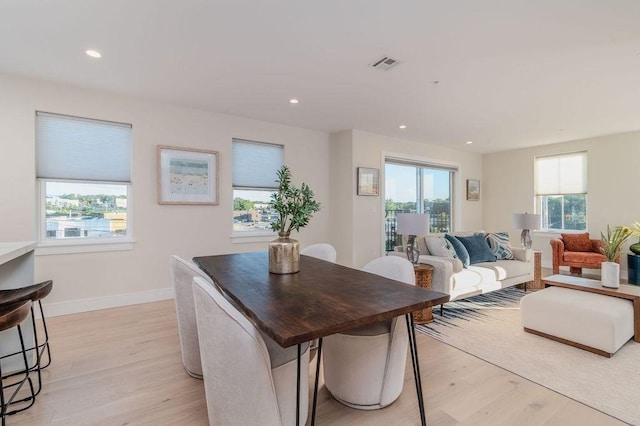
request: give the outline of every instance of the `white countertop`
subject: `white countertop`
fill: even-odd
[[[0,242],[0,265],[6,263],[35,249],[37,244],[35,241],[27,241],[25,242]]]

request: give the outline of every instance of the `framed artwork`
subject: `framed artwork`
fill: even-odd
[[[379,169],[371,168],[357,167],[357,195],[372,196],[379,196]]]
[[[158,204],[218,205],[218,151],[211,151],[158,145],[157,150],[157,163]]]
[[[477,201],[480,200],[480,180],[471,179],[467,179],[467,200]]]

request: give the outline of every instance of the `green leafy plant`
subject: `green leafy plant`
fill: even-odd
[[[292,230],[298,231],[308,224],[313,214],[320,210],[321,205],[314,200],[314,194],[310,187],[303,182],[300,188],[292,184],[291,173],[288,167],[284,165],[277,172],[278,191],[272,194],[270,204],[272,208],[278,212],[278,219],[270,225],[273,230],[284,236],[289,235]]]
[[[607,234],[601,233],[602,245],[600,249],[609,262],[614,262],[619,256],[621,252],[621,246],[627,239],[635,233],[635,231],[626,226],[618,226],[612,229],[607,225]]]

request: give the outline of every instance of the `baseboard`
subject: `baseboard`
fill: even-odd
[[[158,301],[172,299],[174,298],[174,291],[172,287],[159,289],[140,292],[130,293],[101,297],[68,301],[48,304],[43,303],[43,308],[47,317],[51,317],[110,308],[153,302]]]

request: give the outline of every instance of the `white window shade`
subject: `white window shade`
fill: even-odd
[[[234,188],[239,189],[277,189],[277,177],[276,172],[281,168],[284,163],[284,147],[280,145],[246,141],[234,139],[232,152],[233,174],[232,183]]]
[[[36,157],[37,177],[44,179],[61,179],[91,181],[131,182],[131,125],[47,113],[37,112],[36,119]]]
[[[539,157],[535,159],[536,189],[536,195],[540,196],[545,195],[582,194],[587,194],[587,152],[575,153],[551,156]]]

